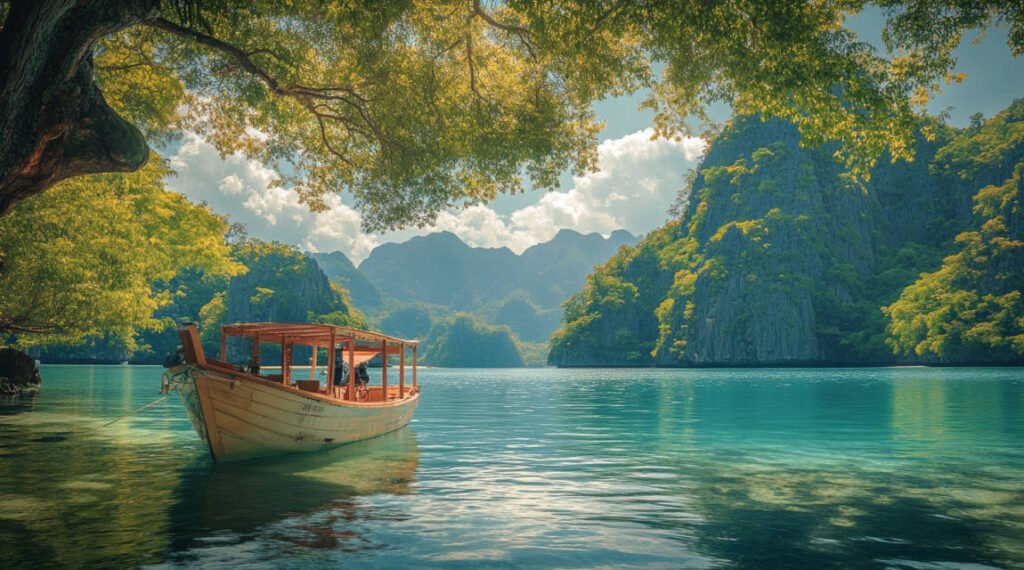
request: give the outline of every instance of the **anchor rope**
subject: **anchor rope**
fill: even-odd
[[[103,425],[102,427],[107,427],[121,420],[132,416],[142,411],[167,399],[174,388],[177,380],[185,376],[190,376],[191,370],[187,367],[185,370],[172,374],[168,371],[163,373],[161,377],[160,392],[163,396],[151,402],[113,420]]]
[[[115,419],[103,425],[102,427],[107,427],[111,425],[116,422],[134,415],[152,406],[165,400],[169,397],[169,394],[165,394],[159,398],[145,405]]]

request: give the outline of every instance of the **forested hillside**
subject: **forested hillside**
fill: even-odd
[[[508,327],[493,327],[482,324],[468,314],[458,314],[453,317],[434,324],[429,340],[424,346],[424,361],[434,366],[449,367],[523,367],[525,362]]]
[[[356,307],[365,310],[372,324],[389,334],[426,340],[430,348],[424,355],[429,360],[443,353],[446,365],[476,366],[469,362],[490,361],[516,365],[517,360],[532,366],[545,364],[548,336],[558,328],[561,302],[583,285],[587,274],[621,246],[636,241],[633,235],[623,230],[615,231],[607,238],[595,233],[585,235],[564,228],[550,241],[533,246],[518,255],[506,248],[482,248],[469,246],[452,233],[444,232],[413,238],[403,243],[390,243],[379,246],[360,264],[357,275],[337,262],[324,271],[338,283],[358,283],[362,277],[382,294],[380,304],[363,306],[353,292]],[[484,358],[448,345],[471,332],[483,338],[509,338],[500,345],[514,344],[519,355],[515,358],[506,358],[500,354],[504,350],[488,349]],[[452,330],[461,331],[459,335],[448,334]]]
[[[188,267],[169,280],[156,282],[153,286],[156,295],[171,300],[152,314],[156,324],[149,330],[142,330],[128,345],[124,339],[109,334],[89,337],[83,343],[48,345],[32,350],[33,354],[44,361],[85,361],[106,362],[127,360],[140,363],[159,363],[180,343],[176,330],[178,323],[198,322],[204,347],[211,355],[219,351],[219,327],[224,323],[269,321],[292,322],[318,322],[360,326],[363,322],[363,316],[353,309],[344,290],[331,284],[315,262],[292,246],[247,239],[231,247],[230,258],[246,270],[233,278]]]
[[[1020,302],[1022,268],[1020,191],[1022,102],[1005,112],[961,132],[931,124],[934,140],[919,137],[914,163],[880,161],[862,187],[845,172],[828,147],[802,149],[796,128],[779,120],[737,119],[713,143],[693,183],[684,216],[651,233],[637,247],[625,248],[588,277],[586,286],[564,305],[563,327],[554,335],[549,360],[558,365],[690,365],[867,364],[902,361],[969,362],[1017,360],[1024,351]]]
[[[332,281],[349,291],[353,304],[363,310],[373,309],[382,306],[383,300],[380,291],[363,275],[343,252],[337,251],[328,253],[312,253],[312,257],[328,277]]]
[[[558,326],[561,303],[584,284],[585,277],[595,265],[608,258],[622,245],[633,243],[636,238],[626,231],[615,231],[607,238],[595,233],[586,235],[570,230],[561,230],[552,240],[530,247],[519,256],[506,248],[471,248],[452,233],[444,232],[413,238],[406,242],[380,245],[359,265],[359,272],[378,290],[390,298],[380,313],[385,316],[396,307],[419,303],[433,307],[433,314],[450,316],[459,311],[472,313],[479,320],[498,325],[506,325],[524,341],[544,342]],[[333,271],[325,267],[326,274],[340,282],[359,282],[350,272]],[[364,306],[353,293],[358,308],[372,312],[376,306]]]
[[[902,293],[899,300],[884,310],[891,317],[890,344],[900,353],[932,360],[963,363],[1021,360],[1024,355],[1024,169],[1024,100],[1019,102],[987,123],[969,128],[938,154],[936,165],[943,174],[968,187],[981,187],[974,197],[974,222],[971,228],[957,236],[952,255],[946,257],[937,271],[923,275]]]

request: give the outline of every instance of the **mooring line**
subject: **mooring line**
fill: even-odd
[[[148,408],[168,398],[170,394],[166,394],[158,399],[132,411],[109,422],[103,425],[102,427],[107,427],[111,425],[116,422],[131,416]]]

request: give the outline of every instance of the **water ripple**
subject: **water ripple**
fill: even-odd
[[[712,370],[423,370],[424,401],[411,427],[385,437],[319,454],[229,466],[213,466],[177,403],[170,401],[104,429],[103,424],[155,398],[160,369],[138,367],[44,367],[44,389],[36,398],[0,407],[0,542],[6,567],[202,566],[296,568],[344,565],[380,567],[476,567],[827,568],[968,569],[1024,567],[1024,371],[1017,369]]]

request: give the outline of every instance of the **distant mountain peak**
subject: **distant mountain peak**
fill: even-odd
[[[446,306],[458,310],[476,310],[495,302],[511,292],[520,289],[528,293],[531,299],[544,309],[558,308],[559,304],[583,286],[585,276],[594,266],[610,257],[624,241],[634,241],[628,232],[617,231],[608,239],[596,233],[584,234],[571,229],[560,229],[551,241],[535,245],[518,255],[505,247],[497,248],[475,247],[468,245],[455,234],[447,231],[418,236],[400,244],[390,243],[379,246],[360,264],[359,269],[380,291],[407,302],[417,301]]]
[[[308,255],[317,262],[328,278],[348,289],[356,306],[362,309],[379,306],[382,302],[380,291],[364,276],[344,253],[340,251],[325,253],[313,253]]]
[[[617,229],[611,232],[607,238],[597,232],[584,233],[568,228],[561,228],[552,239],[545,243],[570,241],[574,241],[582,238],[597,239],[625,243],[635,241],[636,237],[630,231],[623,229]],[[542,243],[536,245],[544,245]]]
[[[344,252],[337,250],[329,252],[306,252],[306,257],[312,257],[317,260],[324,259],[329,259],[353,267],[355,267],[351,260]]]
[[[452,232],[448,231],[441,231],[423,235],[415,236],[404,242],[391,244],[389,245],[401,245],[405,244],[410,245],[421,244],[425,243],[430,244],[442,244],[450,246],[458,246],[471,247],[458,236]]]
[[[447,230],[443,230],[445,231],[436,232],[423,236],[419,236],[425,239],[450,240],[460,241],[458,242],[465,244],[465,243],[459,236],[452,232]]]
[[[583,234],[575,230],[567,228],[563,228],[559,230],[551,241],[573,237],[579,237],[583,235]]]

